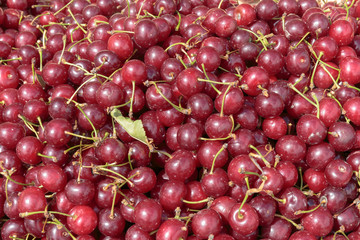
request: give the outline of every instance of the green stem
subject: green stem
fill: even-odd
[[[316,70],[320,61],[320,59],[324,53],[322,52],[320,52],[319,57],[318,55],[317,60],[315,64],[313,69],[312,74],[310,81],[310,89],[313,89],[314,87],[314,83],[313,81]]]
[[[208,174],[213,174],[214,169],[216,160],[217,158],[220,154],[222,152],[227,148],[227,144],[223,144],[223,145],[216,154],[212,162],[212,167],[211,165],[210,173]]]
[[[210,200],[207,198],[202,200],[196,201],[189,201],[184,199],[181,201],[187,204],[197,204],[202,203],[206,203]]]

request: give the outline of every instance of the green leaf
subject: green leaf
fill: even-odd
[[[148,145],[148,140],[141,120],[136,120],[134,121],[127,117],[124,117],[118,109],[113,109],[111,112],[111,116],[115,119],[117,123],[119,123],[130,136],[139,141],[147,145]]]

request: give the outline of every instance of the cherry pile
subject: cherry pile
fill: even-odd
[[[314,0],[263,0],[255,4],[224,0],[1,0],[0,5],[0,219],[1,239],[100,240],[196,240],[200,239],[221,240],[360,240],[360,71],[360,1],[351,0],[341,3],[321,3]]]

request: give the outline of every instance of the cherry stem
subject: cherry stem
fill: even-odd
[[[76,106],[79,110],[84,116],[88,121],[93,129],[95,136],[96,140],[97,138],[98,140],[97,131],[95,127],[89,118],[85,113],[82,108],[81,108],[79,104],[76,104]]]
[[[349,11],[352,6],[354,5],[355,1],[356,0],[352,0],[352,2],[350,6],[347,5],[347,2],[345,2],[345,8],[347,13],[346,14],[346,20],[348,20],[349,15]]]
[[[300,191],[304,190],[303,189],[303,178],[302,171],[302,167],[299,167],[298,169],[300,177]]]
[[[224,151],[227,147],[228,146],[226,143],[222,145],[221,149],[219,149],[219,150],[214,157],[213,162],[212,160],[212,165],[210,171],[209,175],[210,174],[213,174],[214,169],[215,165],[215,162],[220,153]]]
[[[133,211],[135,209],[133,205],[132,207],[132,204],[130,200],[128,199],[124,199],[122,200],[122,204],[123,204],[128,207],[132,209]]]
[[[304,41],[306,37],[311,33],[309,32],[307,32],[299,41],[295,46],[291,47],[291,49],[293,49],[297,48],[300,44],[300,43]]]
[[[105,167],[92,166],[94,173],[98,172],[100,169],[100,171],[104,171],[109,172],[117,176],[118,176],[123,179],[128,183],[129,183],[130,186],[133,186],[133,184],[129,179],[133,178],[133,177],[138,175],[140,173],[135,173],[135,174],[128,178],[125,177],[119,173],[116,172],[110,169],[104,168]]]
[[[154,153],[158,153],[163,154],[169,158],[170,158],[173,156],[169,153],[164,151],[158,150],[153,149],[152,152]]]
[[[45,216],[49,214],[56,214],[68,217],[72,217],[73,218],[77,216],[70,215],[62,212],[50,211],[35,211],[33,212],[25,212],[19,213],[19,217],[24,218],[32,215],[39,214],[44,214]]]
[[[161,97],[165,100],[176,110],[184,114],[189,115],[191,111],[190,109],[185,109],[176,105],[170,101],[170,100],[166,98],[158,87],[156,83],[154,82],[149,82],[149,84],[153,84],[155,87],[157,91],[157,93],[159,93]]]
[[[226,96],[233,84],[230,84],[227,88],[224,94],[222,101],[221,109],[220,113],[220,117],[223,117],[224,113],[223,115],[223,111],[225,103]]]
[[[315,104],[313,101],[312,101],[302,93],[296,88],[295,88],[293,84],[289,83],[288,84],[289,88],[290,88],[297,93],[311,104],[315,107],[317,108],[316,102]]]
[[[277,214],[275,214],[275,216],[283,219],[287,221],[292,224],[292,225],[296,227],[297,230],[301,230],[304,228],[299,224],[297,224],[293,221],[289,219],[284,216]]]
[[[34,133],[37,139],[39,139],[39,136],[37,132],[33,126],[33,125],[37,126],[36,125],[32,123],[27,120],[26,119],[26,118],[20,115],[19,116],[19,117],[24,123],[27,128]]]
[[[334,88],[337,89],[341,87],[338,84],[338,80],[340,79],[340,75],[338,72],[338,76],[336,80],[334,78],[326,67],[322,62],[320,65],[329,76],[332,80],[334,84],[335,85],[331,88],[334,89]]]
[[[7,178],[7,180],[9,180],[18,185],[25,186],[34,186],[34,183],[33,182],[29,183],[21,183],[11,178],[11,173],[1,172],[0,173],[0,174]]]
[[[208,76],[204,65],[202,62],[201,67],[202,65],[202,69],[207,81],[209,82],[212,87],[217,93],[219,96],[221,93],[221,91],[220,91],[215,87],[213,83],[215,82],[216,84],[216,81],[211,81]]]
[[[245,179],[246,185],[248,190],[251,189],[248,177],[247,176],[243,179]]]
[[[75,0],[72,0],[70,1],[60,9],[52,15],[56,16],[58,13],[59,13],[65,9],[69,9],[68,6]]]
[[[135,93],[135,81],[132,81],[132,94],[130,100],[129,116],[132,120],[133,114],[133,105]]]
[[[88,137],[81,135],[66,131],[65,130],[65,134],[80,138],[90,140],[95,141],[97,140],[91,137]]]
[[[317,117],[319,120],[320,116],[320,109],[319,102],[317,98],[315,93],[313,92],[312,91],[311,95],[314,100],[316,104],[317,112]]]
[[[77,94],[80,89],[86,84],[91,81],[96,77],[94,76],[91,77],[87,80],[82,83],[75,91],[72,96],[68,99],[67,104],[70,104],[73,99]],[[86,71],[85,68],[84,70]],[[77,66],[76,64],[75,66]]]
[[[345,227],[342,225],[341,225],[339,230],[334,233],[333,240],[336,240],[336,235],[340,233],[348,240],[350,239],[346,236],[346,235],[344,231],[345,231]]]
[[[175,31],[179,31],[179,30],[181,23],[182,18],[180,13],[177,11],[176,12],[179,18],[177,26],[175,27]]]
[[[313,81],[315,74],[317,68],[320,61],[320,58],[323,56],[324,52],[320,52],[319,57],[318,55],[317,60],[315,64],[313,69],[312,74],[310,81],[310,89],[312,90],[314,87],[314,81]]]
[[[56,225],[58,225],[62,226],[69,235],[73,240],[77,240],[73,235],[65,226],[66,225],[63,225],[60,221],[55,218],[53,220]]]
[[[196,201],[190,201],[183,199],[182,198],[182,202],[189,204],[193,204],[206,203],[209,201],[209,198],[207,198],[202,200]]]
[[[186,49],[190,46],[185,43],[181,42],[176,42],[178,43],[175,43],[167,47],[164,51],[166,52],[171,48],[177,45],[181,45],[185,47]]]
[[[257,39],[257,41],[260,41],[263,46],[265,50],[267,50],[266,43],[262,40],[264,40],[264,37],[260,37],[259,35],[252,31],[248,29],[242,28],[238,28],[240,29],[250,33],[254,35]]]
[[[53,162],[57,162],[57,158],[54,156],[45,155],[40,153],[37,153],[38,156],[50,159],[54,160],[53,161]]]
[[[109,217],[110,219],[114,219],[114,211],[115,203],[117,192],[117,187],[116,185],[112,187],[113,197],[111,211]]]
[[[251,145],[249,145],[250,148],[254,150],[257,154],[258,155],[253,154],[255,155],[251,155],[255,157],[260,157],[264,163],[266,167],[270,168],[271,166],[271,165],[265,158],[261,153],[255,146]]]
[[[320,198],[321,201],[320,202],[315,208],[308,210],[299,210],[294,213],[296,215],[304,214],[306,213],[310,213],[315,211],[320,207],[327,203],[327,201],[326,197],[324,197]]]
[[[245,204],[247,200],[249,195],[248,192],[245,194],[245,196],[238,210],[238,218],[241,219],[244,217],[241,213],[241,210],[244,205]]]

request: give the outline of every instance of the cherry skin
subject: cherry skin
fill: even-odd
[[[74,207],[68,213],[70,216],[67,217],[67,225],[69,226],[70,230],[79,235],[86,235],[92,233],[93,231],[96,227],[98,222],[98,218],[95,212],[92,208],[88,206],[79,205]]]
[[[303,115],[299,120],[296,126],[296,131],[299,138],[303,140],[306,144],[313,145],[321,143],[326,137],[327,133],[327,130],[325,126],[320,119],[313,115]]]
[[[188,234],[188,230],[184,222],[181,221],[176,219],[168,219],[160,225],[159,229],[156,234],[156,239],[162,240],[173,239],[178,239],[183,238],[183,239],[187,238]]]
[[[346,151],[352,148],[354,144],[355,137],[355,133],[356,134],[354,129],[351,125],[344,122],[337,122],[335,123],[329,127],[328,132],[328,139],[330,144],[334,147],[335,151]]]
[[[285,190],[281,195],[281,199],[285,199],[285,202],[279,202],[279,209],[281,214],[286,217],[293,220],[298,219],[299,219],[304,215],[302,214],[298,214],[297,211],[303,211],[307,210],[307,203],[306,196],[298,189],[294,187],[290,187]]]
[[[114,208],[113,212],[111,212],[111,208],[105,208],[100,211],[98,215],[98,227],[100,232],[106,236],[115,237],[119,236],[123,231],[125,227],[125,221],[121,214],[120,209],[118,208]]]
[[[66,120],[61,118],[57,118],[52,120],[46,125],[44,134],[47,141],[49,143],[55,146],[60,147],[67,144],[70,140],[72,136],[65,133],[66,131],[71,132],[72,132],[72,127],[70,123]]]
[[[280,239],[282,240],[289,239],[291,232],[291,224],[282,218],[276,217],[272,223],[268,226],[263,227],[261,232],[263,237],[267,237],[270,239]]]
[[[204,191],[208,196],[216,198],[225,195],[229,187],[229,180],[228,176],[225,171],[221,168],[216,168],[213,173],[210,172],[205,174],[201,180],[201,184]]]
[[[145,199],[136,205],[134,212],[134,218],[136,225],[137,225],[146,231],[152,231],[156,229],[160,226],[162,209],[161,205],[154,200],[152,199]]]
[[[228,220],[230,225],[235,231],[245,235],[251,234],[253,232],[258,228],[259,224],[259,219],[258,214],[255,210],[250,204],[246,203],[244,203],[240,211],[239,211],[241,204],[242,203],[236,203],[231,209],[229,213],[229,218]]]
[[[204,209],[200,211],[196,213],[196,214],[192,219],[191,226],[194,232],[195,236],[196,236],[202,239],[206,239],[211,235],[215,236],[216,235],[220,233],[221,229],[221,219],[219,215],[215,210],[209,209]]]
[[[17,144],[25,135],[25,129],[20,125],[16,123],[5,122],[5,123],[0,124],[0,144],[7,148],[8,149],[15,149]]]
[[[24,190],[21,193],[19,197],[18,204],[19,212],[22,213],[29,213],[39,211],[44,211],[47,204],[47,203],[44,192],[40,189],[36,187],[29,187]],[[25,214],[26,218],[27,218],[35,220],[43,217],[43,213],[38,213],[40,214],[35,214],[27,216]]]
[[[261,226],[265,226],[270,225],[273,221],[275,216],[276,210],[276,204],[275,200],[268,196],[265,196],[259,195],[257,196],[251,200],[249,204],[257,211],[259,218],[259,225]]]
[[[319,208],[303,217],[301,220],[301,222],[305,230],[316,236],[325,236],[330,233],[333,227],[334,223],[333,217],[332,216],[329,210],[323,207],[319,207]]]
[[[275,148],[276,152],[279,154],[282,159],[282,160],[294,162],[294,163],[298,162],[306,156],[306,146],[304,142],[299,138],[296,136],[287,135],[282,137],[277,141]]]
[[[62,191],[65,187],[67,180],[66,174],[64,172],[58,165],[54,164],[49,164],[45,166],[44,166],[38,171],[38,175],[37,177],[40,184],[45,187],[48,191],[53,192],[57,192]]]
[[[128,178],[132,177],[130,176],[135,176],[130,179],[130,182],[133,184],[128,183],[129,189],[136,192],[140,193],[144,193],[148,192],[152,189],[153,189],[156,183],[156,175],[154,171],[150,168],[146,167],[140,167],[134,169],[128,173]]]
[[[95,195],[95,187],[93,183],[89,180],[85,179],[81,179],[79,182],[75,179],[70,179],[72,180],[69,180],[65,187],[65,193],[70,202],[77,205],[85,205],[90,203],[93,199]]]
[[[337,159],[332,161],[326,166],[325,171],[325,175],[327,180],[330,185],[337,187],[345,187],[350,180],[352,175],[352,169],[351,165],[346,162],[342,160]]]
[[[43,149],[43,145],[37,138],[30,136],[26,136],[19,141],[17,145],[16,150],[17,155],[22,162],[33,165],[40,163],[41,159],[39,155],[38,155],[42,150]]]
[[[179,150],[174,152],[170,158],[165,164],[165,171],[167,175],[168,175],[170,180],[173,180],[184,181],[192,176],[196,169],[196,161],[191,152],[186,150]]]

